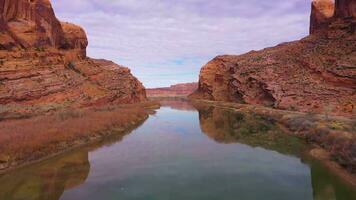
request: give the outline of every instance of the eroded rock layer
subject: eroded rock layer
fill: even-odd
[[[190,97],[221,101],[242,102],[252,104],[258,104],[277,108],[304,111],[326,112],[335,114],[350,115],[355,110],[356,100],[356,19],[351,16],[353,12],[352,6],[355,4],[356,0],[336,1],[335,11],[336,16],[329,18],[327,24],[323,24],[324,28],[309,36],[299,41],[281,44],[277,46],[259,51],[253,51],[243,55],[237,56],[228,55],[216,57],[202,68],[200,75],[199,89]]]
[[[86,57],[86,48],[88,43],[85,31],[79,26],[69,23],[60,22],[55,16],[49,0],[0,0],[0,104],[17,103],[33,104],[50,103],[66,103],[66,105],[75,105],[82,106],[96,104],[104,104],[109,102],[120,103],[132,103],[146,100],[145,87],[131,74],[129,69],[105,60],[97,60]]]

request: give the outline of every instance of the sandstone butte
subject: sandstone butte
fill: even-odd
[[[312,5],[310,35],[298,41],[284,43],[274,47],[250,52],[240,56],[228,55],[218,56],[204,66],[201,70],[198,89],[190,98],[253,104],[273,107],[278,109],[295,110],[305,112],[317,112],[322,113],[326,112],[337,115],[351,116],[355,111],[356,100],[356,0],[338,0],[334,1],[328,0],[313,0]]]
[[[141,102],[146,100],[145,88],[130,72],[128,68],[120,66],[110,61],[93,59],[86,57],[86,49],[88,42],[85,31],[79,26],[69,23],[59,21],[56,17],[49,0],[0,0],[0,105],[9,104],[42,105],[49,103],[56,103],[79,107],[112,103],[116,104]]]
[[[182,84],[171,85],[170,87],[156,88],[146,89],[147,95],[149,97],[185,97],[191,94],[196,90],[198,89],[198,83],[180,83]]]

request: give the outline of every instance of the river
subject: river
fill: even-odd
[[[282,132],[272,119],[254,114],[239,113],[226,109],[203,104],[193,105],[187,101],[180,100],[162,101],[163,106],[147,119],[142,125],[123,137],[114,137],[64,154],[37,164],[0,176],[0,199],[9,200],[28,200],[47,199],[76,200],[81,199],[90,200],[99,199],[168,200],[196,199],[213,200],[260,200],[356,200],[356,189],[348,185],[321,165],[318,161],[312,160],[302,153],[308,147],[303,141]]]

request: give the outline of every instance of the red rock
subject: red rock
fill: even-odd
[[[73,49],[77,50],[77,54],[78,54],[85,58],[86,56],[86,47],[88,46],[88,42],[86,34],[84,30],[80,27],[74,24],[68,23],[63,23],[62,21],[61,25],[63,29],[65,41],[63,45],[60,47],[63,49]]]
[[[354,17],[355,19],[356,15],[356,1],[354,0],[335,0],[336,9],[335,10],[335,16],[341,18]]]
[[[24,48],[39,47],[58,47],[62,45],[64,41],[64,34],[59,20],[56,18],[49,0],[0,0],[0,12],[2,15],[4,22],[2,23],[6,25],[5,31],[13,40],[14,45]],[[4,45],[2,41],[0,37],[1,45]]]
[[[102,60],[97,60],[86,57],[87,38],[84,30],[80,27],[73,24],[60,22],[55,16],[49,0],[0,0],[0,104],[16,103],[27,104],[39,104],[52,103],[81,106],[87,106],[95,104],[116,103],[132,103],[146,100],[145,88],[130,72],[128,68],[117,65],[113,62]]]
[[[147,96],[152,97],[172,97],[183,96],[187,96],[191,94],[196,90],[198,89],[198,83],[181,83],[183,84],[179,84],[173,85],[169,87],[157,88],[147,89]]]
[[[327,26],[330,20],[334,15],[335,6],[334,1],[335,0],[313,0],[312,3],[312,9],[310,23],[310,33],[312,34],[321,29]]]
[[[203,67],[200,74],[199,89],[190,97],[194,98],[264,105],[282,109],[297,110],[305,112],[318,112],[345,115],[350,115],[355,111],[356,103],[356,55],[355,51],[356,43],[356,18],[331,18],[327,26],[322,30],[299,41],[281,44],[277,46],[259,51],[255,51],[239,56],[218,56]],[[337,4],[335,11],[341,9]],[[350,5],[356,1],[349,1]]]

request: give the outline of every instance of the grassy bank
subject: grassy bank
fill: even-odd
[[[159,107],[158,103],[152,102],[139,103],[141,104],[87,108],[79,109],[61,109],[45,114],[29,116],[23,117],[18,113],[16,115],[21,117],[15,118],[3,119],[0,123],[0,173],[22,165],[38,161],[71,149],[96,141],[100,140],[114,134],[121,135],[126,133],[137,127],[147,119],[150,113],[154,112],[154,108]]]

